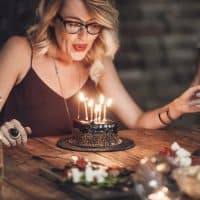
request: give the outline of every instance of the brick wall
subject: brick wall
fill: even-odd
[[[116,0],[117,7],[120,11],[120,27],[121,47],[116,57],[115,62],[121,78],[125,86],[140,106],[144,109],[151,109],[165,104],[173,99],[188,87],[193,76],[198,39],[200,31],[200,0]],[[34,21],[34,16],[35,0],[0,0],[0,46],[4,43],[8,37],[14,34],[24,34],[24,30]],[[198,114],[185,117],[176,124],[189,125],[200,122]]]
[[[147,109],[151,109],[166,104],[184,91],[189,85],[194,75],[196,53],[196,49],[199,37],[200,29],[200,11],[200,1],[196,0],[134,0],[117,0],[117,6],[120,11],[120,19],[121,47],[116,60],[117,67],[121,77],[126,87],[142,108]],[[190,126],[191,124],[200,123],[199,114],[184,117],[175,124],[178,125]]]

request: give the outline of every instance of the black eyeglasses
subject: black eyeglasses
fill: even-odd
[[[64,18],[60,15],[57,15],[58,19],[62,22],[66,30],[69,34],[76,34],[82,30],[84,28],[86,28],[87,32],[92,35],[96,35],[100,33],[103,27],[104,26],[100,26],[102,25],[96,23],[92,23],[86,24],[82,22],[72,21],[73,20],[68,20],[62,19]]]

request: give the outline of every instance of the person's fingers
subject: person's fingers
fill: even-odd
[[[190,105],[200,105],[200,99],[194,99],[196,100],[192,100],[187,103]]]
[[[21,135],[23,145],[24,144],[28,143],[27,142],[27,134],[24,128],[21,124],[20,122],[15,119],[11,120],[11,121],[14,125],[14,127],[16,127]]]
[[[10,136],[9,129],[15,128],[16,127],[12,124],[14,123],[8,122],[7,122],[4,124],[7,129],[7,130],[9,134],[9,138],[13,141],[15,141],[15,143],[20,145],[22,142],[21,134],[20,136],[21,137],[19,137],[15,139],[14,139],[11,137]],[[20,132],[18,133],[20,134]]]
[[[200,105],[192,105],[194,106],[190,107],[190,112],[200,112]]]
[[[26,133],[30,135],[32,132],[31,128],[27,126],[26,128],[25,126],[25,129]]]
[[[0,130],[2,134],[8,141],[11,146],[16,146],[16,141],[11,138],[10,138],[8,130],[5,126],[4,124],[3,126],[1,126]]]
[[[3,136],[2,132],[0,132],[0,141],[5,145],[9,147],[11,147],[11,145],[9,141]]]
[[[196,96],[197,93],[200,92],[200,85],[196,86],[194,86],[189,88],[189,89],[184,92],[183,96],[187,98],[189,98],[193,96]]]
[[[191,101],[187,104],[183,107],[185,107],[185,111],[188,113],[200,112],[200,102],[196,100],[192,100],[194,101]]]
[[[196,97],[200,97],[200,92],[197,92],[196,95]]]

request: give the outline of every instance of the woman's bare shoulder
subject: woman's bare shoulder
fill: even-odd
[[[12,36],[14,37],[9,38],[6,42],[2,48],[0,52],[0,68],[9,68],[9,70],[17,70],[17,73],[20,77],[20,74],[23,74],[30,66],[31,50],[30,45],[28,41],[25,37],[16,36]]]
[[[12,54],[22,55],[19,57],[25,56],[29,54],[30,54],[31,48],[30,50],[30,45],[28,41],[25,37],[17,36],[13,36],[9,38],[6,42],[1,50],[1,54],[4,53],[2,54],[7,54],[9,52],[10,56]]]

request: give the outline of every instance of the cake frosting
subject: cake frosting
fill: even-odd
[[[97,122],[91,121],[93,122],[82,120],[74,120],[73,127],[74,128],[73,133],[72,141],[70,141],[75,145],[83,147],[107,147],[119,144],[118,130],[118,126],[117,123],[111,120],[107,120],[104,122]]]

